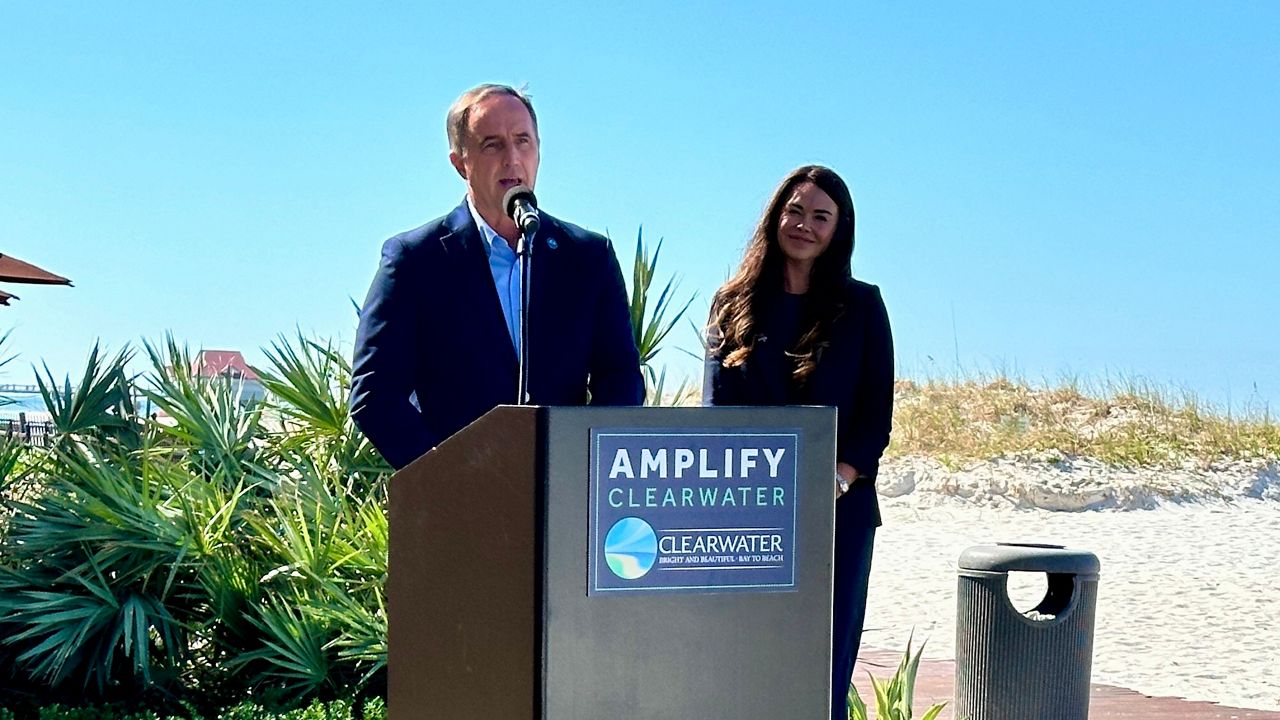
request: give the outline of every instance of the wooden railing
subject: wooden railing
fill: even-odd
[[[21,440],[36,446],[45,447],[49,444],[54,428],[52,422],[28,421],[21,414],[18,419],[0,419],[0,435],[12,437],[16,436]]]

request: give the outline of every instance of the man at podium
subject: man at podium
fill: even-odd
[[[504,195],[518,184],[534,188],[540,159],[540,135],[532,102],[523,91],[504,85],[483,84],[464,92],[449,109],[446,120],[451,164],[467,185],[464,201],[445,216],[391,238],[382,246],[381,261],[361,311],[353,364],[351,407],[355,422],[393,467],[402,468],[498,404],[517,404],[520,352],[528,352],[528,402],[543,405],[600,405],[640,405],[645,393],[620,267],[608,239],[540,212],[540,226],[532,240],[529,318],[521,318],[521,277],[516,251],[521,231],[505,206]],[[528,348],[521,348],[521,322],[528,322]]]

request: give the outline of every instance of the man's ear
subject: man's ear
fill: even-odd
[[[462,156],[456,152],[450,152],[449,157],[450,162],[462,179],[466,180],[467,178],[465,167],[462,160]]]

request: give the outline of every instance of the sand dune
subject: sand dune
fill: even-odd
[[[1092,679],[1156,695],[1171,695],[1259,709],[1280,710],[1280,541],[1280,489],[1274,464],[1247,464],[1207,471],[1136,472],[1111,470],[1078,460],[1065,469],[1061,463],[987,463],[953,474],[927,460],[888,460],[881,479],[885,524],[877,538],[864,644],[872,648],[901,648],[914,626],[917,638],[928,637],[927,656],[948,658],[954,655],[956,560],[964,547],[997,541],[1049,542],[1090,550],[1103,561]],[[1035,595],[1034,576],[1017,583],[1022,596]]]

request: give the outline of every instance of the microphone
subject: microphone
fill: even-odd
[[[506,192],[503,199],[504,210],[525,236],[532,236],[538,229],[540,225],[540,219],[537,208],[537,202],[532,189],[525,185],[516,185]]]

